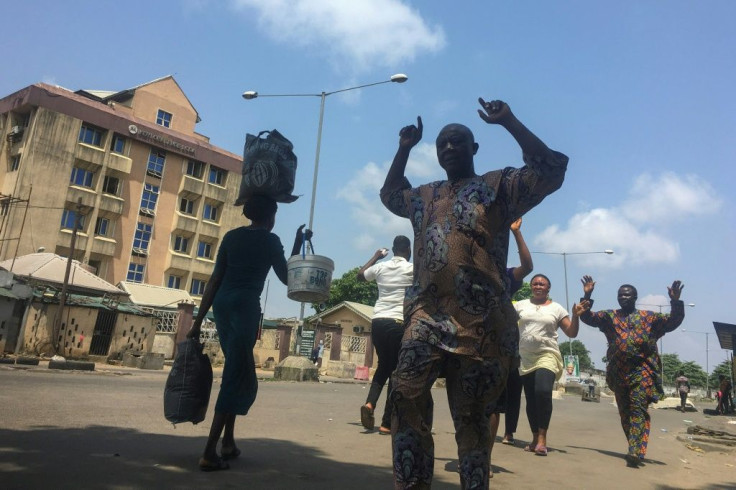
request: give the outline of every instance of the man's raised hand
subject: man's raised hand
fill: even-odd
[[[478,101],[483,109],[478,111],[479,116],[488,124],[503,124],[509,120],[509,118],[513,116],[509,106],[505,102],[498,100],[487,102],[481,97],[479,97]]]
[[[400,135],[400,147],[409,148],[413,147],[421,140],[423,131],[423,126],[421,116],[417,116],[417,125],[406,126],[400,130],[399,137]]]
[[[588,297],[592,294],[595,286],[595,282],[592,277],[588,275],[584,275],[581,281],[583,285],[583,290],[587,298]]]
[[[668,293],[671,300],[676,301],[680,299],[680,295],[682,290],[685,286],[679,280],[675,280],[672,284],[672,286],[668,288]]]

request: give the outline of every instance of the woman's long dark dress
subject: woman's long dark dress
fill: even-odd
[[[230,231],[225,235],[219,249],[213,276],[225,274],[213,300],[213,310],[218,333],[225,360],[221,386],[215,408],[216,412],[241,415],[247,414],[257,395],[257,380],[253,353],[261,316],[260,297],[268,273],[271,267],[282,282],[286,284],[287,268],[283,247],[278,236],[266,230],[242,227]]]

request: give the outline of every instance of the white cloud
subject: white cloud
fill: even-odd
[[[265,33],[276,41],[295,45],[325,53],[336,66],[350,66],[354,72],[364,72],[376,67],[399,67],[401,63],[410,62],[420,53],[438,51],[445,46],[445,36],[441,27],[428,25],[418,12],[399,0],[230,0],[236,8],[257,19],[259,26]]]
[[[622,206],[622,210],[628,218],[637,223],[647,223],[654,224],[662,222],[670,223],[677,220],[681,215],[692,216],[712,214],[720,208],[722,202],[711,185],[693,174],[680,177],[673,173],[666,173],[654,179],[650,174],[644,174],[636,178],[630,192],[630,197]]]
[[[598,208],[576,214],[570,218],[565,229],[556,224],[548,227],[534,239],[535,246],[544,251],[585,252],[613,249],[616,253],[612,256],[593,254],[579,257],[582,264],[617,268],[624,264],[631,265],[670,263],[679,258],[679,244],[665,232],[670,224],[697,216],[716,213],[722,202],[708,183],[695,176],[680,177],[672,173],[666,173],[657,179],[645,174],[636,178],[629,196],[619,206],[608,209]]]
[[[407,219],[396,216],[388,211],[379,200],[379,193],[389,169],[391,162],[385,162],[381,165],[370,162],[355,173],[351,179],[337,192],[337,197],[347,202],[350,207],[350,214],[355,223],[359,223],[362,230],[361,234],[352,238],[352,245],[357,249],[363,251],[371,251],[381,246],[386,246],[395,235],[402,234],[410,236],[411,228]],[[405,172],[413,186],[442,178],[443,174],[437,162],[434,144],[420,143],[413,149]]]

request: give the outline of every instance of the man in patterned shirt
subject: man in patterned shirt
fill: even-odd
[[[433,477],[432,402],[430,390],[440,371],[446,374],[448,400],[456,431],[462,488],[488,488],[490,465],[490,417],[496,399],[503,389],[518,348],[517,315],[511,303],[506,267],[510,224],[560,187],[563,181],[568,159],[565,155],[551,150],[519,121],[505,102],[480,100],[479,116],[486,122],[503,126],[516,140],[522,149],[525,166],[476,174],[473,159],[479,147],[468,127],[458,124],[445,125],[435,141],[439,164],[447,172],[447,179],[412,188],[404,174],[410,151],[421,140],[423,127],[419,117],[416,126],[407,126],[400,131],[399,147],[381,192],[382,203],[394,214],[410,219],[414,230],[415,277],[405,299],[405,329],[397,368],[392,377],[392,399],[396,407],[391,423],[395,488],[429,488]]]
[[[638,293],[634,286],[627,284],[620,286],[618,293],[618,302],[621,309],[592,312],[592,294],[595,284],[591,276],[585,275],[582,280],[584,295],[579,305],[575,305],[576,313],[584,323],[597,328],[605,335],[608,343],[607,357],[608,361],[606,382],[615,395],[623,430],[627,438],[629,447],[625,458],[627,466],[636,468],[642,463],[646,453],[650,429],[649,404],[657,402],[664,395],[661,376],[661,363],[656,342],[667,333],[675,330],[684,321],[684,303],[679,299],[684,285],[679,281],[674,281],[668,291],[671,302],[671,311],[670,315],[635,309]]]

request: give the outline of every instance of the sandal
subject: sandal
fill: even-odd
[[[641,463],[639,458],[636,456],[631,454],[627,454],[625,457],[627,467],[635,468],[639,467]]]
[[[227,470],[230,468],[229,464],[225,462],[220,458],[213,462],[207,460],[203,458],[200,458],[199,463],[199,469],[204,472],[211,472],[216,471]]]
[[[374,429],[375,424],[374,415],[374,410],[369,407],[365,405],[362,405],[360,410],[361,416],[361,423],[366,429],[370,430]]]
[[[391,435],[391,429],[383,426],[380,426],[378,430],[379,434],[382,435]]]
[[[528,444],[528,445],[524,447],[524,451],[527,452],[535,452],[536,448],[536,446],[532,446],[532,444]]]
[[[241,450],[236,447],[235,448],[226,452],[223,447],[221,451],[221,459],[224,461],[234,459],[240,456],[241,452]]]
[[[548,450],[546,446],[542,445],[537,445],[534,451],[535,455],[542,456],[547,456],[548,452]]]

